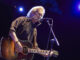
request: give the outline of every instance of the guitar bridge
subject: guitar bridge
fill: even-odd
[[[28,53],[28,48],[29,47],[25,46],[23,48],[23,53],[26,54]]]

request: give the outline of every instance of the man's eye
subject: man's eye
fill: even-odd
[[[42,16],[42,14],[38,14],[41,16]]]

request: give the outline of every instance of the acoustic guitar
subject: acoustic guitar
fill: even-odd
[[[29,42],[22,42],[21,40],[21,43],[23,47],[23,52],[21,53],[22,52],[18,53],[16,50],[15,45],[13,41],[9,36],[8,38],[4,38],[2,39],[1,48],[1,53],[4,58],[8,60],[13,60],[11,59],[16,60],[20,60],[26,58],[28,60],[29,60],[33,57],[33,53],[36,53],[41,55],[45,55],[51,53],[52,53],[51,57],[52,55],[56,57],[59,55],[58,51],[54,50],[50,51],[49,50],[35,49],[32,48],[32,44]]]

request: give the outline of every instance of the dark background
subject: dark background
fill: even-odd
[[[58,40],[60,44],[60,46],[57,46],[55,43],[53,46],[54,49],[59,51],[59,56],[57,58],[53,57],[50,58],[50,60],[54,60],[52,59],[57,60],[79,60],[80,56],[80,46],[79,48],[80,44],[80,12],[75,13],[75,9],[74,9],[76,1],[77,0],[58,0],[60,1],[56,0],[37,0],[39,1],[35,0],[0,0],[0,39],[3,36],[8,36],[10,26],[12,21],[16,18],[20,16],[26,16],[26,15],[30,8],[34,7],[32,6],[40,5],[44,6],[46,10],[45,16],[44,17],[54,18],[53,19],[54,23],[53,25],[53,29]],[[42,49],[46,49],[47,44],[48,40],[49,32],[49,27],[46,22],[43,22],[41,26],[38,27],[38,39],[39,47]],[[23,13],[20,13],[17,8],[17,7],[21,5],[24,6],[25,10]],[[35,54],[35,56],[34,60],[44,60],[44,57],[41,56],[37,54]]]

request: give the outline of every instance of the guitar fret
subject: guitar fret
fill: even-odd
[[[49,51],[45,50],[41,50],[31,49],[29,47],[28,52],[31,53],[40,53],[45,54],[49,54]]]
[[[49,51],[45,50],[40,50],[39,53],[45,54],[49,54]]]
[[[29,47],[28,52],[31,53],[38,53],[38,50],[34,49],[30,49]]]

